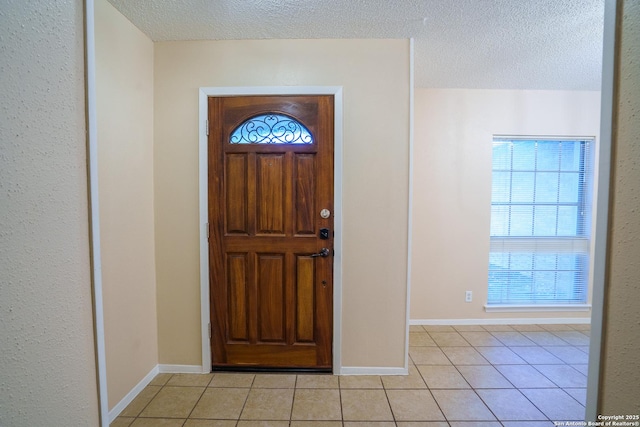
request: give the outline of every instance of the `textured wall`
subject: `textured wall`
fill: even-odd
[[[600,93],[593,91],[533,91],[511,90],[421,89],[416,89],[415,100],[414,169],[411,310],[411,319],[473,319],[561,317],[588,318],[591,312],[551,312],[487,313],[484,309],[487,299],[491,186],[492,138],[494,134],[519,135],[599,136]],[[464,297],[466,289],[473,291],[473,302],[465,303]]]
[[[158,364],[153,198],[153,43],[105,0],[96,0],[95,5],[96,72],[97,123],[101,249],[106,360],[109,408],[113,407]]]
[[[93,335],[88,227],[84,98],[83,6],[81,1],[4,0],[0,9],[0,342],[0,426],[98,426],[98,410]]]
[[[640,56],[640,0],[624,0],[622,4],[621,38],[618,42],[620,56],[618,64],[618,99],[613,102],[618,114],[614,124],[613,156],[610,217],[608,260],[609,271],[605,283],[605,312],[603,322],[603,343],[605,350],[601,365],[602,374],[601,391],[601,413],[612,415],[640,413],[640,235],[640,66],[638,60]]]

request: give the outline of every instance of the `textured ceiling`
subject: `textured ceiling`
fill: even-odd
[[[122,13],[154,41],[187,40],[340,38],[415,38],[415,83],[417,87],[445,88],[600,90],[604,0],[108,0]]]

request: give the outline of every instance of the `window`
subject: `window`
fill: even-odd
[[[233,144],[313,144],[313,138],[309,130],[302,124],[296,120],[286,115],[274,113],[269,113],[252,117],[241,124],[232,132],[229,142]]]
[[[565,305],[586,303],[588,278],[591,192],[591,161],[590,154],[592,139],[530,139],[494,138],[493,146],[492,188],[488,296],[488,305]]]

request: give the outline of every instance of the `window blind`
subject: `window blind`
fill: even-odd
[[[592,169],[590,153],[593,139],[525,139],[496,137],[493,141],[491,221],[491,237],[488,286],[488,305],[531,305],[582,304],[586,302],[588,285],[589,243]]]

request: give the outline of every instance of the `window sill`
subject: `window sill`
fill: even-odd
[[[506,304],[503,305],[484,305],[485,311],[488,312],[543,312],[576,311],[574,312],[583,311],[591,311],[591,304],[577,304],[555,305],[528,305]]]

